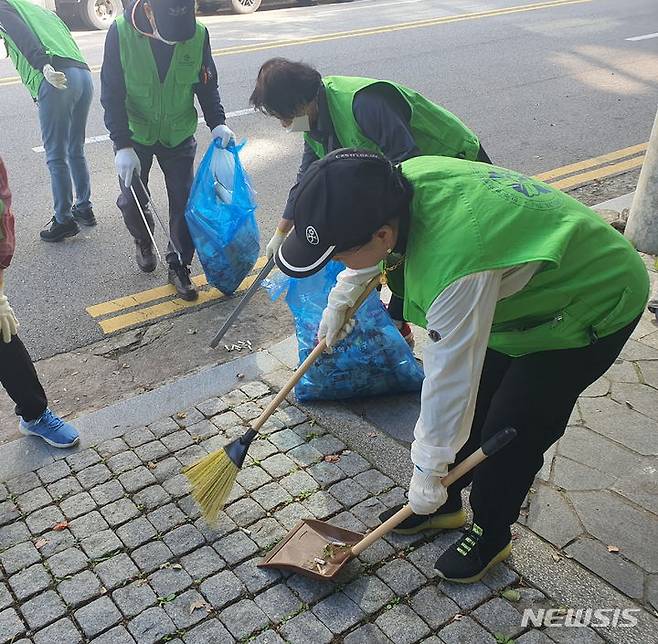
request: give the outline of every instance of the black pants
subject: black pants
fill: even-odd
[[[480,383],[470,438],[456,456],[456,465],[473,452],[487,439],[505,427],[514,427],[519,434],[508,446],[479,465],[471,475],[466,475],[450,486],[446,510],[461,508],[460,492],[472,481],[470,500],[475,522],[487,532],[499,535],[509,535],[509,528],[518,518],[521,506],[544,460],[543,453],[563,435],[578,397],[588,386],[602,376],[614,362],[638,322],[638,318],[623,329],[584,348],[541,352],[513,358],[492,350],[487,351]]]
[[[148,146],[134,144],[134,148],[140,160],[141,166],[141,178],[144,185],[148,190],[148,180],[154,157],[156,157],[164,175],[169,205],[169,228],[170,236],[175,248],[169,244],[166,259],[170,264],[178,262],[177,249],[185,266],[190,264],[195,250],[184,215],[187,202],[193,180],[193,167],[196,150],[196,140],[191,137],[173,149],[159,144]],[[150,239],[131,191],[119,180],[121,192],[117,200],[117,205],[121,211],[127,228],[135,240],[146,241]],[[146,216],[150,229],[155,229],[152,214],[146,209],[147,197],[136,178],[133,182],[133,187]]]
[[[41,416],[47,407],[47,398],[39,380],[31,359],[19,336],[13,335],[10,343],[5,343],[0,338],[0,381],[7,392],[16,405],[16,414],[23,417],[27,421],[35,420]]]

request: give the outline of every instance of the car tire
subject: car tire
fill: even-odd
[[[123,13],[123,6],[121,0],[82,0],[80,4],[80,12],[81,18],[87,27],[98,30],[107,30],[115,19]]]
[[[248,14],[257,11],[261,4],[262,0],[231,0],[232,7],[235,13],[244,14]]]

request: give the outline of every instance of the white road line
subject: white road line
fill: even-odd
[[[631,37],[624,39],[627,41],[640,41],[648,39],[657,38],[658,36],[658,32],[654,33],[639,36]]]
[[[226,117],[227,119],[239,117],[258,113],[252,108],[244,109],[226,113]],[[85,138],[85,145],[108,141],[110,136],[107,134],[102,135]],[[44,146],[32,147],[32,151],[36,153],[44,153],[45,151]],[[202,123],[205,122],[203,118],[199,118],[197,122]]]

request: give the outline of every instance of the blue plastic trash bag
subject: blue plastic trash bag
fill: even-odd
[[[321,356],[302,378],[295,388],[295,396],[301,401],[358,398],[391,393],[414,392],[420,390],[424,375],[421,367],[392,321],[375,290],[366,300],[355,315],[356,325],[351,334],[336,346],[331,354],[326,353]],[[288,281],[287,302],[295,320],[300,364],[304,361],[317,344],[317,332],[330,290],[335,285],[337,275],[344,267],[341,263],[333,261],[316,275],[302,279],[281,278],[276,276],[266,281],[265,286],[274,300],[279,296]]]
[[[193,183],[185,214],[192,239],[209,283],[224,293],[232,294],[253,268],[259,254],[259,233],[255,218],[255,194],[250,184],[249,179],[240,162],[239,153],[245,143],[223,149],[214,140],[201,162]]]

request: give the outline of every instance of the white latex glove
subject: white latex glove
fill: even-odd
[[[415,465],[409,488],[408,499],[409,503],[414,513],[420,515],[428,515],[437,511],[447,501],[447,488],[442,485],[441,480],[442,477],[432,473],[428,473],[424,472]]]
[[[141,163],[133,147],[127,147],[117,151],[115,155],[115,165],[117,174],[125,186],[129,188],[132,182],[135,171],[138,175],[141,171]]]
[[[379,265],[357,270],[347,268],[338,274],[336,284],[330,292],[327,305],[323,313],[318,332],[318,340],[326,339],[328,349],[332,349],[338,342],[346,337],[354,329],[354,324],[346,324],[345,316],[349,308],[353,306],[366,287],[369,281],[380,272]]]
[[[217,126],[211,130],[211,134],[213,138],[218,140],[223,148],[226,148],[231,142],[235,143],[235,135],[231,129],[224,124],[222,124]]]
[[[16,335],[19,325],[12,308],[9,304],[6,296],[5,296],[0,289],[0,332],[5,343],[10,343],[13,335]]]
[[[56,88],[56,89],[63,90],[67,88],[67,78],[65,73],[56,70],[49,64],[47,64],[43,67],[42,72],[46,81]]]
[[[269,242],[266,247],[266,258],[269,260],[278,250],[288,234],[283,232],[277,228],[274,234]]]

